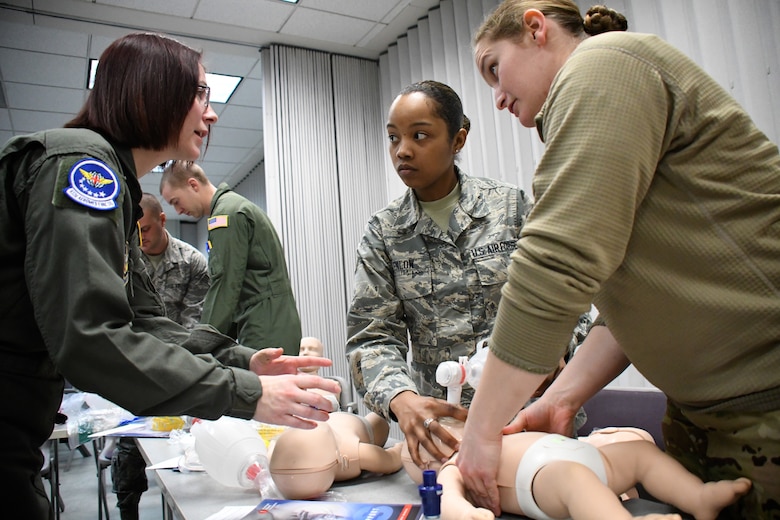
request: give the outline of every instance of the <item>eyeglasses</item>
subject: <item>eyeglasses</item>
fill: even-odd
[[[197,90],[196,97],[203,105],[205,109],[209,106],[210,92],[210,87],[205,85],[197,85]]]

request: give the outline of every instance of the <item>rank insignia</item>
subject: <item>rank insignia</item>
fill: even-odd
[[[109,166],[102,161],[92,158],[88,158],[79,161],[70,168],[68,175],[69,185],[63,191],[72,201],[87,207],[98,210],[112,210],[117,207],[116,200],[120,190],[120,186],[117,176]]]

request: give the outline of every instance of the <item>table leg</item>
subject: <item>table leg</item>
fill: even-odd
[[[58,447],[59,443],[59,439],[52,440],[50,445],[51,467],[51,500],[56,520],[60,520],[61,513],[64,509],[64,506],[61,501],[60,492],[59,465]]]

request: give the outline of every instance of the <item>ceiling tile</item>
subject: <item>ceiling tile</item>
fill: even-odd
[[[77,89],[55,88],[57,87],[12,83],[6,83],[6,94],[9,107],[25,110],[35,110],[74,114],[78,112],[83,104],[85,97],[84,90]]]
[[[108,37],[99,35],[93,35],[90,42],[89,54],[89,58],[98,59],[103,52],[116,38],[112,37]]]
[[[194,15],[195,9],[199,0],[167,0],[163,1],[155,0],[96,0],[95,3],[100,4],[111,5],[124,8],[147,11],[158,13],[190,18]]]
[[[234,107],[228,104],[223,111],[217,124],[221,122],[224,126],[236,128],[262,130],[263,118],[262,109],[258,108],[244,107]]]
[[[12,109],[10,112],[11,122],[15,133],[29,133],[54,128],[58,128],[63,127],[66,122],[73,118],[73,114],[47,112],[24,110],[16,110]]]
[[[0,69],[4,82],[21,83],[78,89],[83,89],[86,84],[88,61],[84,58],[61,56],[51,54],[13,49],[0,48]]]
[[[263,82],[258,80],[244,78],[241,82],[238,87],[229,100],[230,104],[235,106],[262,107],[263,95]]]
[[[214,73],[245,77],[255,68],[260,59],[260,53],[258,49],[255,57],[239,56],[235,54],[226,54],[207,51],[203,53],[203,63],[207,71]]]
[[[246,155],[250,149],[248,148],[241,148],[225,146],[217,146],[213,143],[210,143],[203,160],[218,162],[231,163],[240,162],[240,159]]]
[[[10,118],[10,111],[7,109],[0,109],[0,129],[5,130],[12,130]]]
[[[387,0],[301,0],[299,6],[359,18],[372,21],[380,21],[394,6],[398,2]]]
[[[295,8],[293,5],[274,0],[202,0],[196,10],[195,19],[204,20],[251,28],[264,31],[278,32]]]
[[[34,25],[25,25],[14,23],[8,23],[0,21],[0,47],[4,47],[43,52],[49,52],[53,54],[71,56],[86,56],[89,38],[86,34],[60,30]]]
[[[248,75],[247,77],[249,78],[261,80],[263,79],[262,60],[263,59],[260,59],[252,70]]]
[[[331,42],[349,45],[355,45],[375,26],[373,22],[341,15],[308,9],[301,8],[296,10],[282,29],[280,33],[293,36],[309,37],[313,34],[317,34],[318,39]]]
[[[210,142],[217,146],[230,146],[252,148],[250,147],[262,146],[263,142],[263,132],[258,130],[249,130],[225,127],[221,127],[219,123],[211,129],[210,138]]]
[[[234,161],[223,162],[212,160],[211,155],[211,150],[210,148],[204,157],[209,160],[203,160],[201,163],[202,168],[211,181],[215,184],[221,181],[231,173],[235,165]]]
[[[14,136],[13,132],[9,130],[0,130],[0,144],[6,143],[8,140]]]

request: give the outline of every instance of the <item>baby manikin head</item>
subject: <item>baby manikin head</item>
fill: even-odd
[[[309,336],[310,337],[302,337],[299,348],[299,356],[304,356],[324,357],[324,345],[318,338]],[[315,366],[310,366],[308,367],[302,367],[298,369],[301,372],[318,375],[319,367]]]
[[[422,469],[415,464],[412,460],[406,443],[404,440],[401,454],[401,458],[404,469],[411,479],[418,485],[423,483]],[[444,428],[457,439],[462,439],[464,423],[447,418],[439,419],[440,426]],[[434,458],[421,444],[419,447],[419,454],[422,460],[425,465],[425,469],[430,469],[438,471],[443,464]],[[434,442],[442,453],[449,457],[453,455],[454,451],[440,440],[436,435],[432,433],[431,437]]]
[[[319,423],[314,430],[306,430],[291,428],[286,430],[276,438],[269,448],[270,452],[269,468],[274,482],[281,493],[287,499],[308,499],[317,497],[327,491],[333,483],[339,461],[337,442],[332,429],[327,423]]]

